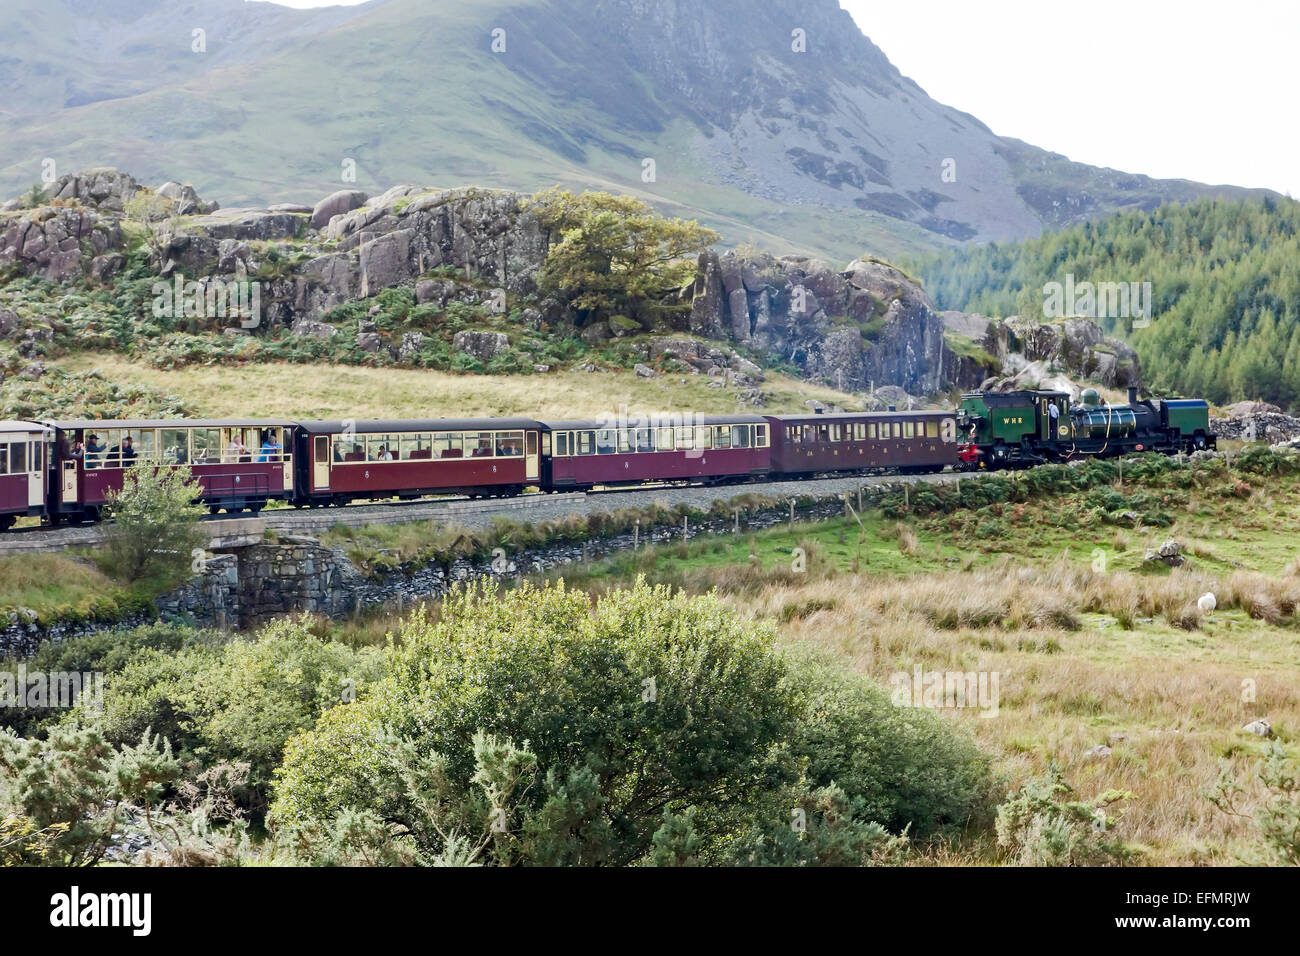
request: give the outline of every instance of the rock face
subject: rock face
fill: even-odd
[[[741,259],[733,251],[720,256],[706,251],[699,258],[696,280],[691,289],[687,331],[709,338],[723,339],[758,350],[771,359],[801,366],[809,376],[847,390],[864,391],[874,385],[895,384],[913,393],[931,393],[951,383],[956,358],[945,344],[943,322],[925,293],[899,270],[881,262],[856,260],[839,272],[821,260],[765,255]]]
[[[57,281],[83,276],[91,271],[92,262],[101,255],[120,252],[124,247],[120,221],[74,206],[46,206],[0,220],[0,263],[17,263],[25,272]],[[107,267],[102,263],[97,271],[103,276]]]

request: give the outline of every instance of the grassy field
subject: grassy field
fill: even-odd
[[[1068,507],[1055,500],[1021,506],[1004,538],[983,538],[960,527],[964,515],[900,521],[874,515],[656,547],[563,573],[569,584],[598,590],[625,584],[640,574],[697,592],[717,587],[739,614],[775,618],[785,642],[818,646],[887,684],[894,674],[922,671],[997,673],[1000,699],[994,716],[973,708],[948,710],[952,719],[969,727],[1012,788],[1056,764],[1083,800],[1113,789],[1132,792],[1116,830],[1151,865],[1231,864],[1248,855],[1257,838],[1250,810],[1264,796],[1252,773],[1267,743],[1241,728],[1265,717],[1294,759],[1300,715],[1300,633],[1295,612],[1300,600],[1300,480],[1262,478],[1226,497],[1188,495],[1171,527],[1094,527],[1064,533],[1055,526]],[[1222,760],[1245,791],[1245,817],[1222,814],[1204,797],[1217,780]],[[1175,570],[1143,561],[1147,550],[1170,538],[1185,544],[1188,562]],[[928,862],[985,863],[999,859],[991,844],[935,852]],[[1206,615],[1194,603],[1205,592],[1215,593],[1219,608]]]
[[[614,414],[625,403],[630,414],[660,411],[686,411],[721,414],[742,410],[732,388],[708,389],[710,378],[702,375],[669,376],[653,379],[639,378],[629,372],[595,372],[565,371],[533,376],[461,375],[424,370],[282,364],[192,366],[174,370],[159,370],[112,353],[92,353],[59,360],[56,365],[69,371],[98,370],[111,380],[131,382],[163,390],[182,399],[185,405],[206,416],[255,416],[321,419],[517,415],[560,418]],[[770,373],[760,387],[771,399],[761,410],[743,406],[744,411],[784,412],[807,411],[805,401],[812,399],[851,408],[861,407],[850,394]]]

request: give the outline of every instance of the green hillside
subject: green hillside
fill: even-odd
[[[1261,195],[1265,192],[1163,180],[1070,163],[1066,158],[993,133],[976,118],[936,102],[897,70],[833,0],[644,5],[628,0],[591,5],[583,0],[379,0],[353,7],[298,10],[239,0],[198,0],[181,6],[157,0],[9,0],[0,11],[0,34],[11,40],[0,59],[0,78],[8,94],[0,107],[0,195],[16,195],[39,178],[50,160],[61,174],[103,164],[131,170],[152,186],[177,179],[231,206],[313,200],[343,186],[378,192],[396,183],[476,184],[531,192],[554,184],[634,194],[673,216],[697,219],[736,242],[845,262],[866,251],[890,259],[942,249],[960,241],[1018,238],[1084,218],[1206,195]],[[806,32],[806,51],[792,50],[791,23]],[[202,53],[193,51],[193,30],[204,29]],[[943,176],[952,157],[960,158],[953,177]],[[499,29],[505,49],[491,48]]]
[[[1167,205],[1149,213],[1125,213],[1020,243],[995,243],[933,255],[914,264],[939,308],[1003,315],[1043,316],[1045,284],[1073,276],[1075,282],[1151,282],[1152,321],[1149,327],[1133,329],[1128,319],[1098,317],[1106,331],[1127,337],[1138,351],[1148,383],[1156,388],[1204,397],[1216,403],[1260,399],[1291,408],[1300,405],[1300,203],[1291,200],[1231,201],[1206,199],[1186,205]]]

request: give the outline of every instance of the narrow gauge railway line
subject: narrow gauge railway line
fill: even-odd
[[[324,509],[273,508],[254,516],[205,516],[217,539],[235,528],[239,534],[259,535],[266,530],[294,534],[318,534],[339,523],[350,527],[435,520],[475,530],[489,528],[494,518],[502,517],[539,522],[658,503],[670,507],[682,504],[705,509],[715,502],[750,493],[788,500],[807,495],[818,497],[856,493],[857,489],[888,482],[939,482],[960,479],[960,472],[926,475],[896,475],[832,477],[713,486],[662,485],[604,489],[583,493],[527,494],[514,498],[472,500],[464,496],[408,501],[379,502]],[[19,528],[0,536],[0,556],[46,552],[94,546],[104,539],[103,525]]]

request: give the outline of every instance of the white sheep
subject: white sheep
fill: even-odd
[[[1217,606],[1217,600],[1215,596],[1212,592],[1207,592],[1200,597],[1197,602],[1199,609],[1204,613],[1211,613]]]

